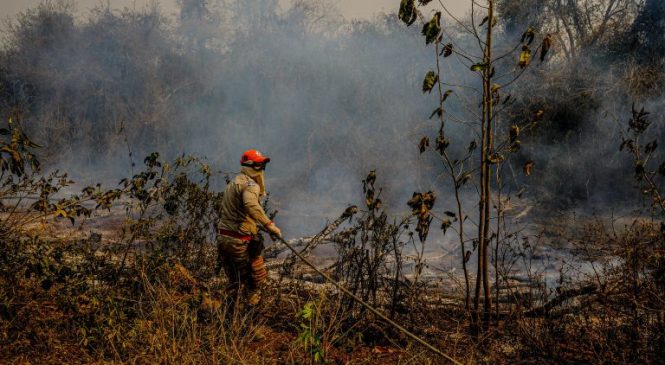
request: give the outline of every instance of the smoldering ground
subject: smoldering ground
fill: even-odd
[[[424,72],[435,67],[432,49],[425,46],[418,29],[403,27],[394,14],[380,15],[370,21],[348,21],[339,14],[333,1],[298,1],[282,9],[277,1],[263,0],[249,6],[240,1],[182,2],[178,20],[162,15],[158,6],[141,10],[118,11],[100,7],[87,14],[77,14],[60,3],[49,3],[18,16],[7,29],[2,56],[2,113],[6,118],[19,110],[26,130],[42,145],[46,167],[70,171],[73,178],[84,183],[103,181],[109,185],[129,174],[147,152],[159,151],[166,160],[182,154],[204,155],[214,171],[216,188],[223,189],[225,175],[238,171],[238,157],[246,148],[256,148],[271,156],[267,182],[273,208],[280,211],[278,220],[288,235],[299,236],[315,232],[350,205],[362,202],[362,180],[369,170],[377,170],[383,200],[393,214],[408,214],[405,203],[414,190],[438,192],[436,208],[442,211],[452,208],[452,189],[433,153],[419,154],[417,143],[423,135],[435,139],[438,124],[428,118],[436,103],[436,96],[420,93]],[[512,192],[527,188],[523,204],[598,212],[605,209],[619,209],[624,201],[634,199],[630,174],[623,173],[629,162],[617,151],[623,124],[629,116],[631,96],[615,87],[619,73],[610,60],[589,60],[583,74],[596,76],[581,90],[566,78],[559,85],[559,93],[574,95],[590,90],[591,105],[573,116],[570,129],[547,117],[538,133],[523,140],[523,149],[513,162]],[[558,63],[555,49],[553,59],[510,88],[514,98],[532,106],[540,104],[547,112],[561,110],[543,83],[556,77]],[[455,92],[446,104],[448,114],[456,119],[472,120],[478,97],[471,87],[449,87]],[[467,64],[447,59],[443,66],[443,79],[451,84],[474,86]],[[476,137],[469,127],[451,118],[449,133],[452,151],[463,152]],[[447,35],[470,49],[474,47],[452,20],[444,19]],[[522,30],[500,34],[506,49],[518,40]],[[521,164],[528,159],[535,161],[534,173],[528,178],[520,175]],[[656,110],[662,103],[662,97],[654,95],[645,103]],[[515,66],[517,53],[501,66],[510,72]],[[476,211],[472,199],[466,199],[466,211]],[[474,195],[474,186],[470,183],[463,194]]]

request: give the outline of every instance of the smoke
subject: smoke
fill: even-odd
[[[277,1],[181,1],[181,18],[172,20],[161,15],[158,6],[139,11],[116,12],[100,6],[87,17],[77,17],[66,7],[49,4],[20,16],[21,21],[13,24],[1,58],[2,114],[6,116],[18,109],[25,113],[23,122],[34,139],[45,145],[43,157],[52,165],[72,172],[72,178],[89,182],[101,179],[111,183],[129,174],[147,152],[159,151],[166,160],[185,153],[205,156],[215,172],[215,188],[223,189],[225,174],[239,171],[238,160],[244,149],[257,148],[272,158],[266,177],[273,207],[280,211],[277,221],[289,236],[312,234],[350,205],[362,202],[362,180],[370,170],[377,170],[384,203],[396,214],[407,214],[406,201],[413,191],[433,190],[440,194],[436,209],[452,210],[451,182],[443,175],[439,159],[431,153],[420,155],[416,146],[423,135],[435,139],[438,123],[427,119],[437,103],[435,95],[421,94],[423,74],[435,67],[434,49],[426,47],[416,27],[407,28],[392,15],[381,15],[370,21],[349,21],[342,18],[332,1],[298,1],[283,9]],[[613,199],[628,196],[631,186],[622,169],[627,165],[617,153],[621,126],[601,116],[610,114],[621,123],[629,117],[625,92],[608,93],[616,79],[613,72],[599,73],[608,64],[594,61],[582,73],[603,76],[581,82],[594,82],[593,102],[578,115],[581,119],[572,134],[546,120],[542,131],[525,141],[522,155],[515,159],[513,189],[528,185],[532,204],[545,204],[565,200],[561,207],[606,206]],[[559,110],[568,93],[582,93],[566,81],[556,85],[558,94],[543,86],[555,79],[556,66],[546,66],[512,87],[522,106],[542,105],[549,112]],[[454,93],[446,103],[449,115],[470,120],[479,95],[471,89],[451,86]],[[443,62],[442,77],[472,87],[477,86],[466,64],[450,59]],[[471,127],[449,121],[451,151],[460,154],[476,137]],[[530,178],[520,176],[520,163],[528,159],[536,160],[536,170]],[[473,51],[478,45],[451,29],[458,44]],[[499,42],[508,45],[519,39],[517,34],[503,33]],[[465,199],[466,211],[475,211],[474,199]],[[509,69],[516,60],[508,56],[502,67]],[[463,196],[472,196],[474,188],[470,183]],[[516,113],[501,122],[510,123]],[[649,103],[655,108],[662,100]]]

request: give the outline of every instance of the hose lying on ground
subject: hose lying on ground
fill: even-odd
[[[298,258],[341,291],[376,315],[383,320],[401,332],[410,337],[433,352],[443,357],[456,365],[462,365],[462,363],[440,351],[433,346],[395,322],[364,301],[360,298],[338,283],[329,276],[319,269],[307,259],[282,237],[274,237],[282,243],[298,257]]]

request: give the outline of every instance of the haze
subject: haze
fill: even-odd
[[[346,18],[351,19],[357,18],[364,19],[372,18],[376,13],[396,11],[399,6],[399,0],[339,0],[338,4],[341,12]],[[0,17],[4,18],[9,17],[13,17],[18,13],[38,5],[43,0],[0,0]],[[114,8],[119,9],[126,7],[133,8],[140,8],[155,1],[156,0],[108,0],[109,4]],[[448,6],[450,10],[459,15],[463,14],[468,7],[466,1],[453,1],[450,0],[442,2]],[[101,0],[81,0],[76,1],[78,12],[85,12],[97,5],[106,2]],[[157,1],[166,13],[173,14],[176,10],[176,0]],[[280,3],[287,4],[292,0],[280,0]]]

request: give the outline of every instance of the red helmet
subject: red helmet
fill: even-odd
[[[241,165],[246,166],[253,166],[263,164],[270,162],[270,158],[264,155],[257,150],[251,149],[244,152],[242,156],[240,161]]]

